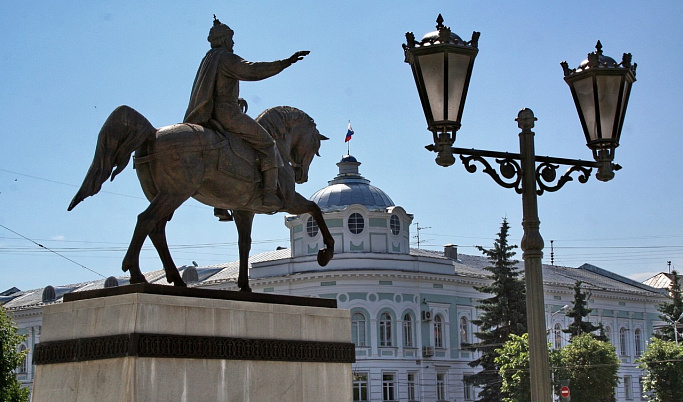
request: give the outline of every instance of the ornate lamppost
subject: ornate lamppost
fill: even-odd
[[[615,149],[619,144],[620,135],[632,84],[635,80],[636,64],[631,64],[631,54],[624,53],[621,64],[603,54],[602,45],[598,42],[595,50],[575,69],[570,69],[565,61],[561,63],[565,79],[571,90],[588,146],[592,150],[595,161],[536,156],[534,146],[534,113],[529,109],[521,109],[516,120],[520,129],[520,154],[453,147],[460,123],[474,63],[478,50],[479,32],[474,32],[470,41],[465,41],[443,24],[443,17],[438,15],[436,30],[427,34],[418,42],[412,32],[406,33],[407,43],[403,45],[405,60],[411,66],[429,130],[433,133],[434,143],[425,147],[437,154],[436,163],[445,167],[455,163],[454,155],[458,154],[466,170],[471,173],[477,170],[476,161],[483,166],[483,171],[504,188],[513,188],[522,196],[524,233],[521,243],[525,268],[528,331],[529,335],[531,393],[533,402],[546,402],[552,400],[552,395],[546,338],[546,330],[542,272],[543,240],[539,231],[537,196],[560,189],[576,175],[579,182],[586,183],[593,169],[597,169],[596,178],[602,181],[609,181],[621,167],[613,162]],[[558,178],[557,170],[561,165],[568,166],[568,170]],[[498,172],[486,158],[494,159],[498,166]]]

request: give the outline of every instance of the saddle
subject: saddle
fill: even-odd
[[[260,166],[260,160],[257,152],[240,138],[225,131],[217,120],[210,120],[211,129],[224,139],[221,143],[218,166],[218,170],[228,175],[250,183],[256,183],[261,181]]]
[[[217,169],[223,173],[239,180],[251,183],[261,182],[260,165],[260,159],[257,152],[237,136],[223,130],[219,123],[215,122],[212,127],[207,128],[189,123],[182,123],[164,127],[157,131],[157,138],[149,154],[134,157],[134,166],[139,164],[148,163],[159,157],[169,157],[173,159],[179,159],[180,155],[189,152],[204,152],[214,150],[219,152]],[[211,135],[209,129],[216,135]]]

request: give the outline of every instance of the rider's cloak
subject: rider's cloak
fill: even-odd
[[[228,116],[211,116],[215,109],[215,104],[224,102],[233,104],[238,111],[237,103],[239,95],[239,81],[255,81],[264,79],[277,74],[291,64],[285,60],[281,60],[270,62],[250,62],[244,59],[223,47],[218,47],[208,51],[201,63],[194,82],[187,111],[183,121],[206,126],[212,117],[222,121]]]

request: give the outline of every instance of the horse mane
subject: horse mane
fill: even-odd
[[[289,106],[277,106],[263,111],[255,120],[277,141],[287,141],[286,135],[293,124],[293,122],[303,119],[312,121],[311,117],[299,109]]]

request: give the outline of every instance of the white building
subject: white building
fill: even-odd
[[[411,215],[392,201],[390,197],[359,174],[357,159],[347,155],[338,163],[339,175],[311,197],[321,208],[335,241],[335,258],[325,267],[318,267],[316,253],[323,243],[318,228],[309,215],[287,216],[284,222],[290,230],[291,248],[255,255],[250,260],[251,285],[254,291],[336,299],[339,307],[350,310],[357,361],[354,365],[354,394],[359,400],[378,401],[467,401],[476,399],[476,390],[466,384],[465,379],[477,369],[467,366],[476,356],[468,344],[476,342],[472,320],[477,318],[477,300],[486,297],[472,288],[487,283],[485,267],[489,262],[483,257],[458,254],[456,246],[448,245],[440,252],[409,248]],[[644,349],[655,325],[660,325],[656,305],[665,299],[661,291],[590,265],[586,264],[578,268],[544,266],[545,300],[550,341],[555,348],[567,344],[568,335],[561,332],[570,322],[559,310],[573,301],[573,286],[579,279],[584,290],[590,291],[591,322],[602,322],[621,360],[617,398],[620,402],[642,398],[640,383],[643,374],[636,366],[635,360]],[[21,332],[29,335],[26,346],[30,351],[39,340],[43,305],[59,302],[64,293],[127,284],[127,277],[111,278],[106,280],[13,293],[1,297],[0,302],[13,313]],[[183,278],[192,286],[216,289],[236,289],[237,261],[208,267],[182,267]],[[29,387],[32,383],[33,368],[28,364],[20,368],[18,376]],[[165,284],[162,270],[146,274],[149,281]]]

